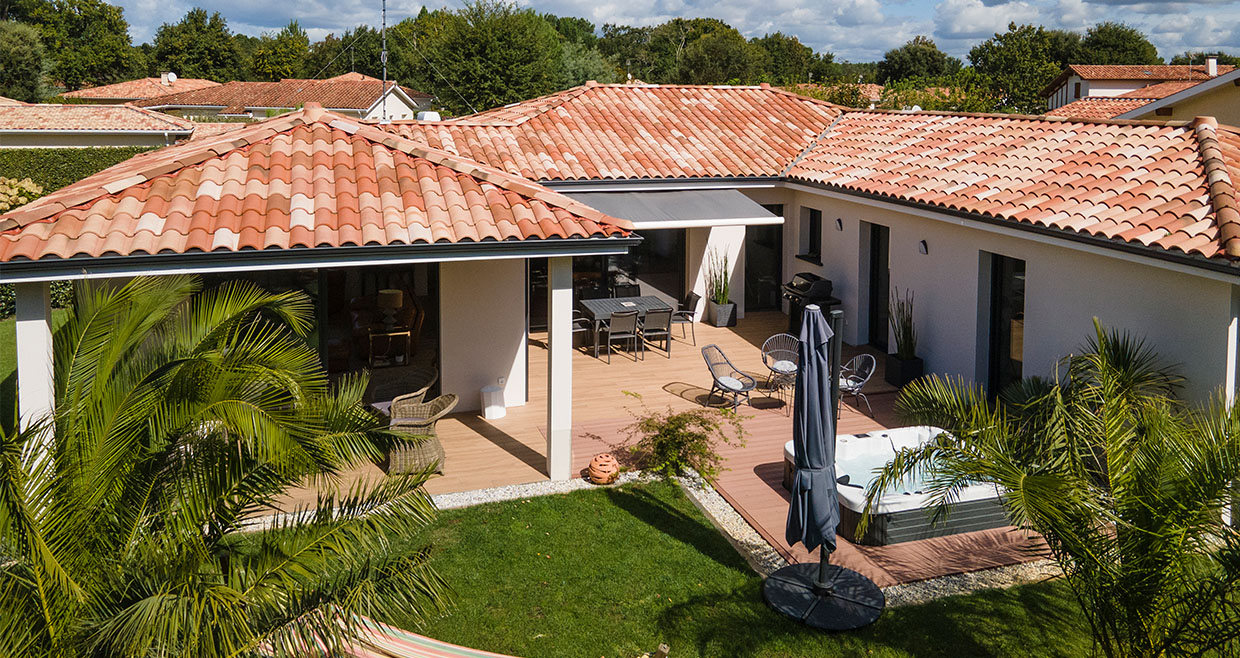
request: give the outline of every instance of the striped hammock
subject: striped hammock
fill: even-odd
[[[510,656],[455,645],[430,638],[364,618],[362,622],[363,629],[355,645],[346,650],[349,658],[514,658]]]

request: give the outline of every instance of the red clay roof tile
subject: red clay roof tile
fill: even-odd
[[[261,124],[163,149],[153,158],[133,158],[0,217],[0,261],[114,254],[255,249],[442,241],[603,237],[628,235],[629,225],[533,183],[441,151],[364,126],[347,118],[309,108],[278,133]],[[558,218],[527,233],[512,220],[517,213]],[[393,167],[419,173],[411,189],[390,174]],[[291,167],[271,168],[263,165],[281,158],[302,162]],[[392,147],[366,138],[381,135]],[[297,152],[310,143],[309,157]]]

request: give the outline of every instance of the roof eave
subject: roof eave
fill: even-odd
[[[150,275],[217,273],[251,271],[257,268],[268,270],[312,268],[340,268],[372,265],[521,258],[565,257],[624,254],[643,240],[639,235],[631,234],[624,237],[563,238],[452,243],[380,245],[202,252],[118,255],[94,257],[50,258],[5,262],[0,270],[0,283],[124,277]]]

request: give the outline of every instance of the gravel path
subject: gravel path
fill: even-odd
[[[884,593],[889,607],[918,604],[949,596],[965,594],[985,589],[1000,588],[1043,581],[1062,575],[1056,564],[1048,559],[1033,562],[944,577],[885,588]],[[695,472],[679,480],[682,489],[694,504],[728,540],[754,570],[764,577],[788,563],[714,488],[706,484]],[[463,492],[436,495],[431,498],[439,509],[453,509],[488,503],[572,492],[597,486],[580,477],[564,481],[545,481]],[[622,473],[616,484],[651,480],[655,477],[636,472]]]

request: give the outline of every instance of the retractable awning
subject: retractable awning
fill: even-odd
[[[785,218],[774,214],[739,191],[730,189],[647,191],[637,192],[563,192],[568,196],[610,216],[628,220],[636,230],[651,229],[691,228],[721,226],[782,224]]]

